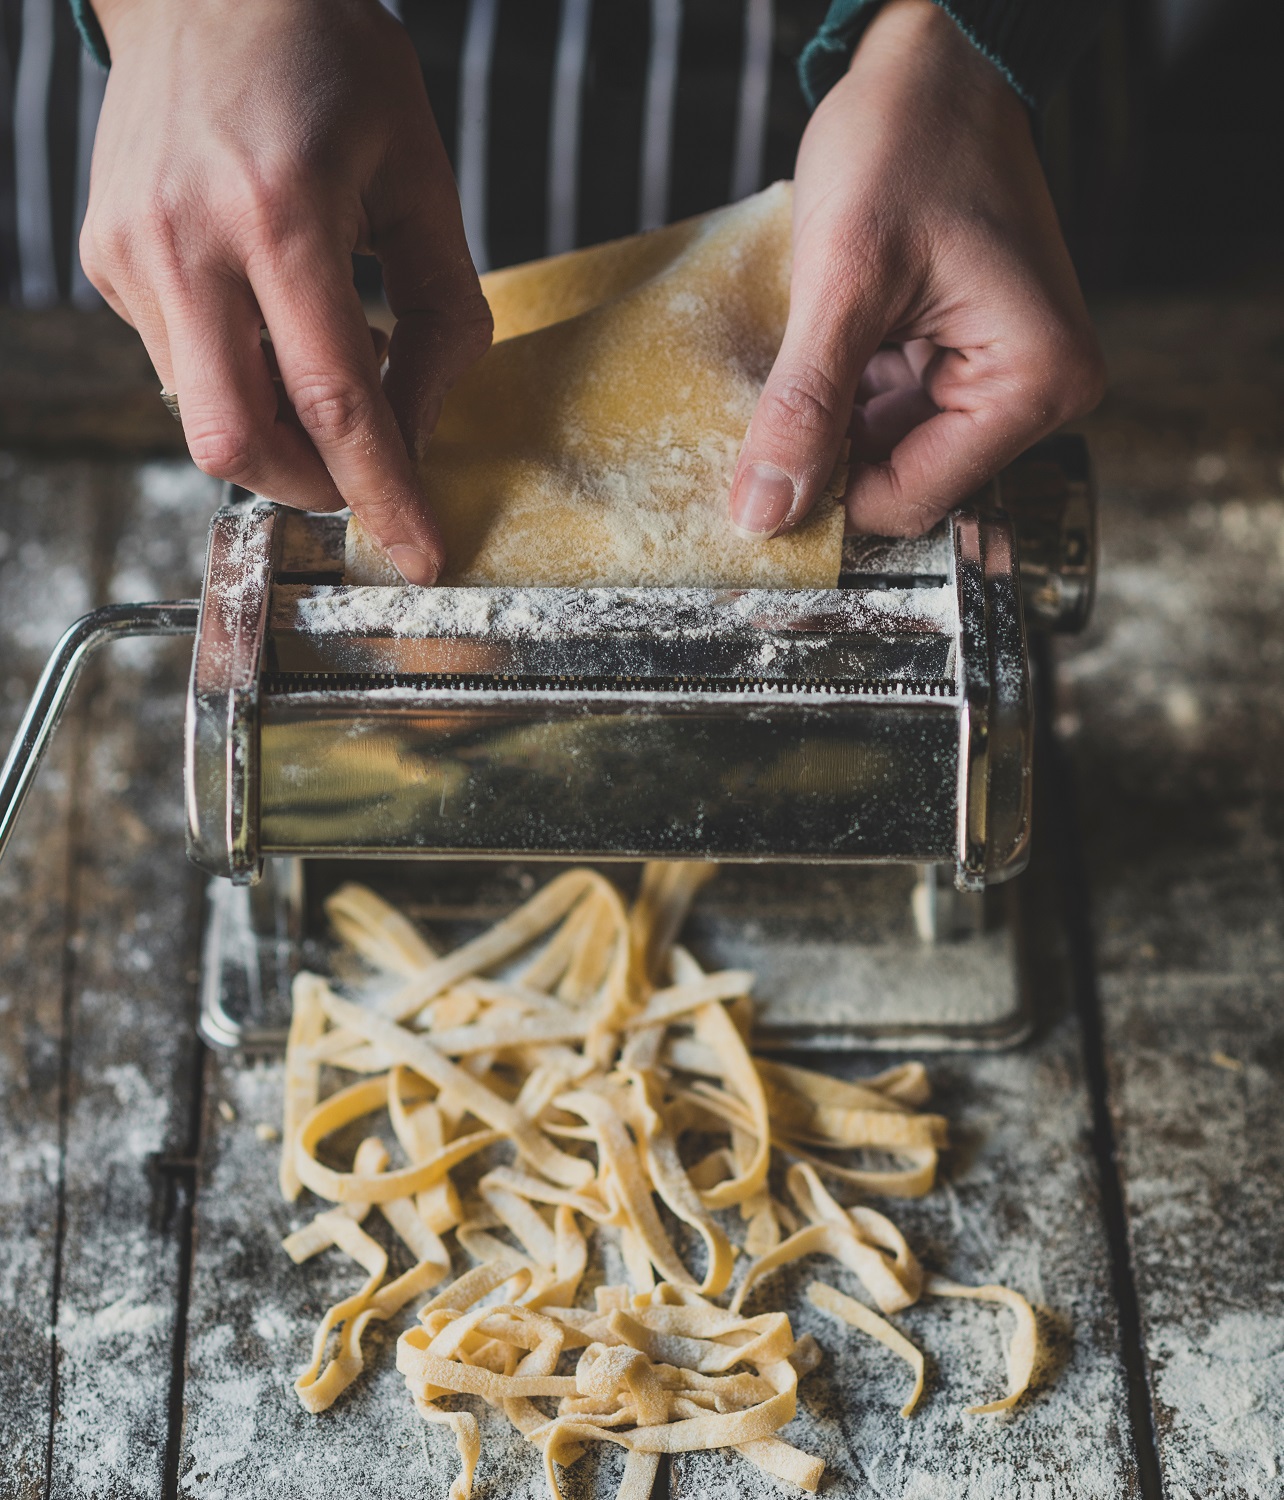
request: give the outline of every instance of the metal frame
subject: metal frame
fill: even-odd
[[[199,604],[193,601],[106,605],[78,619],[67,629],[48,660],[0,772],[0,859],[3,855],[44,756],[83,667],[98,648],[117,640],[135,637],[175,636],[195,633]]]
[[[235,883],[253,883],[262,869],[259,846],[260,766],[259,702],[273,577],[278,545],[277,507],[267,502],[252,500],[227,505],[217,513],[211,525],[206,569],[189,690],[185,732],[185,788],[187,853],[194,863],[209,872],[229,877]]]

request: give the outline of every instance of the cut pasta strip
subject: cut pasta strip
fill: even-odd
[[[666,1279],[679,1284],[696,1285],[673,1247],[655,1209],[651,1186],[646,1177],[636,1145],[624,1121],[607,1095],[578,1090],[558,1096],[558,1107],[580,1114],[594,1130],[602,1165],[607,1172],[616,1204],[649,1260]]]
[[[344,1025],[377,1045],[444,1091],[449,1090],[464,1102],[469,1111],[494,1129],[510,1136],[521,1154],[553,1180],[570,1187],[582,1187],[596,1175],[590,1163],[561,1151],[535,1126],[485,1085],[437,1051],[431,1044],[385,1018],[378,1016],[342,999],[327,990],[321,1001],[331,1019]]]
[[[747,971],[729,970],[718,973],[705,975],[654,993],[644,1007],[627,1019],[628,1027],[651,1026],[670,1022],[712,1002],[734,999],[749,995],[754,976]]]
[[[424,1400],[416,1400],[416,1406],[425,1421],[448,1426],[453,1431],[460,1460],[460,1472],[452,1482],[447,1500],[468,1500],[472,1493],[475,1473],[481,1450],[480,1431],[475,1415],[465,1412],[445,1411]]]
[[[737,1445],[737,1450],[762,1470],[787,1483],[812,1493],[818,1489],[824,1470],[824,1461],[807,1454],[775,1437],[765,1437]]]
[[[1032,1379],[1039,1351],[1038,1325],[1032,1308],[1027,1300],[1018,1293],[1006,1287],[995,1285],[965,1286],[940,1276],[933,1275],[927,1279],[924,1290],[931,1295],[996,1302],[1008,1307],[1015,1314],[1016,1326],[1006,1351],[1008,1368],[1009,1391],[1005,1398],[966,1408],[967,1414],[980,1415],[999,1413],[1011,1409],[1027,1391]]]
[[[714,876],[717,866],[711,863],[684,861],[676,862],[652,862],[644,867],[637,897],[630,915],[630,925],[639,962],[647,982],[655,983],[665,976],[669,953],[676,941],[691,905],[700,888]]]
[[[922,1271],[900,1232],[885,1217],[860,1206],[844,1210],[826,1193],[813,1168],[801,1163],[789,1169],[786,1180],[801,1211],[811,1222],[750,1266],[733,1299],[732,1308],[739,1311],[752,1287],[766,1274],[806,1255],[820,1253],[837,1259],[857,1275],[884,1313],[897,1311],[916,1302],[922,1290]]]
[[[311,1051],[324,1032],[326,1019],[320,996],[327,987],[318,976],[301,971],[292,982],[292,1015],[288,1038],[284,1082],[284,1101],[279,1181],[282,1195],[288,1202],[296,1199],[303,1185],[296,1167],[297,1140],[301,1123],[317,1102],[320,1074],[319,1064],[311,1057]]]
[[[645,1157],[647,1170],[654,1190],[673,1213],[700,1235],[706,1247],[707,1258],[706,1273],[699,1289],[707,1295],[718,1295],[727,1287],[732,1273],[734,1258],[731,1244],[725,1233],[707,1211],[702,1196],[683,1167],[676,1142],[664,1122],[663,1113],[653,1101],[651,1073],[635,1070],[633,1077],[635,1091],[631,1099],[630,1122]]]
[[[318,1195],[337,1203],[352,1201],[378,1203],[420,1192],[441,1180],[449,1170],[472,1155],[502,1138],[501,1132],[486,1129],[452,1141],[430,1160],[388,1173],[338,1172],[321,1164],[314,1155],[319,1141],[346,1125],[384,1106],[388,1095],[385,1077],[376,1077],[351,1086],[332,1095],[316,1106],[298,1129],[296,1165],[300,1179]]]
[[[550,929],[590,890],[606,883],[594,872],[577,868],[558,876],[521,906],[489,930],[430,965],[387,1000],[381,1008],[383,1014],[395,1022],[407,1019],[456,981],[483,972],[516,955]]]
[[[808,1285],[807,1296],[813,1305],[879,1341],[906,1361],[914,1372],[915,1382],[910,1395],[901,1409],[901,1416],[907,1418],[912,1415],[922,1395],[925,1375],[925,1363],[921,1351],[889,1322],[858,1301],[843,1294],[825,1283],[816,1281]]]
[[[336,1208],[324,1211],[307,1224],[284,1239],[281,1245],[297,1265],[337,1243],[334,1216],[342,1216],[360,1224],[372,1206],[369,1201],[351,1201]],[[375,1137],[369,1137],[361,1143],[354,1159],[354,1169],[361,1174],[374,1174],[382,1171],[387,1164],[388,1155],[382,1141]]]
[[[325,911],[335,935],[375,967],[408,979],[426,969],[438,956],[437,952],[403,914],[368,888],[349,881],[336,889],[324,902]]]

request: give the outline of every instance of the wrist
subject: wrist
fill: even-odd
[[[112,54],[116,55],[127,43],[131,32],[139,27],[154,24],[155,17],[165,10],[165,0],[88,0]]]
[[[983,86],[1009,86],[998,66],[982,53],[950,13],[936,0],[884,0],[862,35],[853,53],[850,68],[870,63],[876,56],[880,66],[916,58],[922,61],[944,63]]]
[[[848,67],[848,75],[863,75],[860,87],[887,86],[907,97],[914,97],[923,115],[968,115],[1012,124],[1012,128],[1029,130],[1029,110],[1004,69],[982,49],[938,0],[885,0],[861,37]]]

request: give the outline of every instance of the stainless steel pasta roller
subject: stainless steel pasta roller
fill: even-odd
[[[1030,839],[1033,714],[1027,631],[1078,629],[1091,609],[1096,554],[1094,493],[1083,440],[1063,435],[1041,443],[927,537],[910,542],[849,537],[836,590],[353,588],[343,582],[343,523],[232,493],[213,519],[201,600],[103,609],[72,626],[50,662],[6,764],[0,789],[0,852],[81,662],[102,641],[122,634],[195,632],[185,739],[187,852],[200,867],[241,887],[256,882],[268,861],[286,895],[218,896],[214,929],[238,910],[243,948],[257,927],[278,928],[282,900],[299,917],[295,860],[705,860],[796,866],[795,889],[839,867],[945,868],[965,900],[1023,869]],[[936,874],[918,884],[918,928],[931,936],[951,898]],[[206,1023],[213,1036],[245,1040],[231,1021]]]

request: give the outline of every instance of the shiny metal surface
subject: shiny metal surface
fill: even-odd
[[[1028,861],[1031,816],[1034,718],[1027,645],[1013,530],[1007,517],[982,516],[980,521],[990,682],[985,877],[990,885],[1018,874]]]
[[[246,499],[222,511],[214,524],[189,707],[187,795],[190,851],[207,870],[252,881],[264,854],[634,859],[690,856],[753,861],[952,862],[960,889],[977,890],[1021,869],[1029,836],[1031,713],[1023,605],[1046,628],[1069,628],[1084,618],[1095,560],[1091,485],[1081,441],[1059,438],[1034,450],[934,533],[916,540],[848,539],[839,589],[812,591],[347,588],[340,581],[336,530],[329,518],[276,518],[272,507]]]
[[[451,686],[271,693],[262,702],[262,849],[269,853],[402,855],[502,853],[530,857],[900,860],[953,859],[957,712],[952,700],[909,695],[868,698],[857,695],[599,690],[571,687],[461,692]]]
[[[951,568],[957,599],[960,638],[956,834],[956,882],[961,890],[981,889],[986,883],[991,690],[991,664],[988,650],[984,567],[980,518],[973,512],[959,511],[950,518],[952,539]]]
[[[279,586],[274,595],[261,714],[261,848],[268,853],[634,858],[707,857],[725,860],[954,860],[959,630],[955,592],[942,579],[939,586],[800,591],[437,589]],[[985,660],[982,619],[977,649]]]
[[[209,884],[203,940],[198,1028],[203,1040],[214,1047],[255,1052],[284,1051],[290,1013],[291,981],[299,965],[304,938],[304,878],[301,860],[264,860],[263,878],[251,886],[214,878]]]
[[[144,636],[169,636],[193,633],[196,629],[198,606],[197,600],[135,604],[114,604],[99,608],[70,625],[47,662],[0,773],[0,859],[5,850],[46,751],[84,664],[99,647],[119,639]]]
[[[1079,434],[1056,434],[1035,445],[1001,473],[996,483],[998,503],[1013,520],[1016,534],[1025,619],[1029,629],[1074,633],[1086,625],[1094,600],[1099,546],[1095,482],[1086,441]]]
[[[259,699],[277,535],[276,507],[264,501],[244,500],[222,508],[212,520],[201,608],[188,695],[185,746],[186,831],[189,857],[202,868],[241,883],[253,881],[259,873]]]
[[[188,795],[192,851],[207,870],[252,880],[262,855],[487,856],[954,863],[960,883],[973,889],[1020,864],[1023,806],[992,808],[990,744],[998,679],[1013,685],[1016,720],[1029,709],[1013,545],[1007,518],[960,511],[937,556],[946,571],[892,580],[846,571],[842,590],[772,591],[345,588],[334,584],[275,583],[272,510],[244,503],[220,513],[212,529],[207,593],[191,682]],[[1002,631],[1001,595],[1019,627]]]

